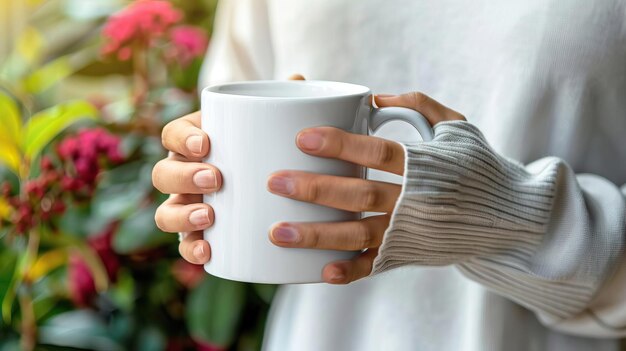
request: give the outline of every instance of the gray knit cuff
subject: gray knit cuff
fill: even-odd
[[[557,173],[557,167],[547,167],[534,174],[530,173],[520,164],[502,157],[492,150],[478,129],[470,123],[461,121],[439,123],[434,127],[435,134],[434,141],[405,146],[406,160],[403,191],[393,213],[392,219],[373,267],[374,274],[399,266],[409,264],[432,265],[445,265],[465,262],[474,257],[486,257],[493,255],[530,256],[539,244],[549,221]]]
[[[544,320],[557,321],[569,318],[585,309],[623,251],[626,228],[624,200],[615,185],[599,177],[577,175],[561,159],[550,157],[536,161],[526,166],[498,155],[487,143],[478,129],[468,122],[456,121],[436,124],[434,141],[405,146],[406,164],[403,188],[373,267],[372,275],[407,264],[429,265],[454,264],[464,275],[538,313]]]

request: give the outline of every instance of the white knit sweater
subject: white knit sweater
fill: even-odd
[[[414,132],[397,122],[382,128],[379,135],[404,142],[407,158],[402,192],[371,276],[346,286],[319,284],[283,286],[278,292],[266,331],[266,350],[615,350],[626,332],[626,262],[623,255],[626,236],[626,202],[618,186],[626,180],[626,1],[608,0],[591,5],[586,1],[529,0],[524,2],[391,0],[383,2],[374,0],[221,0],[214,36],[203,74],[203,84],[235,80],[284,78],[295,72],[310,78],[344,81],[367,85],[376,92],[395,93],[420,90],[465,115],[469,122],[438,123],[433,142],[421,143]],[[391,179],[374,171],[373,177]]]

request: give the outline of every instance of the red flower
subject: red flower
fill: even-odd
[[[103,159],[112,163],[116,163],[124,161],[120,151],[120,139],[101,128],[94,128],[81,130],[76,136],[66,138],[58,145],[57,152],[60,159],[71,164],[75,172],[74,176],[65,175],[61,181],[63,189],[69,191],[82,191],[89,193],[93,190],[96,184],[97,177],[101,169]]]
[[[17,233],[25,233],[32,228],[35,224],[35,220],[33,207],[31,205],[28,201],[21,201],[17,200],[16,206],[17,210],[14,214],[13,223],[15,223],[15,228]]]
[[[53,170],[54,166],[51,159],[47,156],[42,156],[40,163],[41,169],[44,170],[48,171]]]
[[[91,271],[83,258],[77,255],[71,255],[68,267],[68,286],[71,299],[78,306],[89,306],[97,293],[93,276]],[[96,252],[104,267],[107,273],[108,279],[112,282],[116,281],[120,265],[119,259],[117,255],[113,250],[111,246],[114,232],[117,226],[115,224],[111,224],[101,233],[89,238],[88,241],[89,246]]]
[[[198,265],[192,264],[182,259],[178,259],[172,266],[172,273],[176,280],[184,286],[189,289],[194,287],[202,280],[205,275],[205,272],[202,265]]]
[[[4,181],[6,182],[3,182],[1,187],[0,189],[0,193],[3,198],[8,199],[10,198],[12,193],[12,189],[11,185],[8,181]]]
[[[117,53],[117,58],[123,61],[129,59],[132,54],[132,47],[138,45],[143,47],[152,45],[155,39],[162,36],[170,27],[182,18],[182,14],[171,5],[168,1],[154,0],[139,0],[109,18],[104,27],[102,34],[108,41],[106,45],[102,48],[102,53],[106,55]]]
[[[72,255],[69,260],[68,269],[68,285],[70,296],[75,305],[80,306],[88,306],[96,292],[95,286],[92,274],[89,268],[82,258],[78,256]]]
[[[181,65],[184,66],[188,65],[195,58],[203,56],[207,47],[208,41],[207,37],[204,31],[199,28],[192,26],[185,26],[181,25],[176,27],[171,30],[170,36],[172,43],[172,49],[169,55],[178,59]]]
[[[58,145],[57,152],[62,159],[73,159],[78,151],[79,147],[78,146],[78,140],[74,138],[66,138]]]
[[[39,198],[39,199],[43,197],[45,190],[41,183],[37,179],[33,179],[26,182],[24,186],[24,190],[29,197],[35,198]]]

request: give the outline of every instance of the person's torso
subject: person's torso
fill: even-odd
[[[372,0],[322,0],[313,2],[301,0],[268,0],[275,78],[279,79],[299,72],[309,78],[352,82],[366,85],[380,93],[424,92],[463,114],[481,129],[492,146],[504,155],[528,163],[544,156],[557,156],[566,160],[577,173],[596,173],[618,184],[626,182],[626,1],[550,1],[534,0],[521,2],[392,0],[383,2]],[[284,286],[277,297],[267,329],[265,348],[269,350],[599,350],[613,350],[619,347],[616,341],[578,338],[552,332],[539,324],[532,313],[466,279],[452,267],[406,267],[345,286],[315,285]],[[399,122],[386,125],[378,135],[406,142],[413,140],[418,134]]]

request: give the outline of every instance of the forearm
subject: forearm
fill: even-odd
[[[398,202],[373,269],[375,273],[406,264],[436,265],[455,264],[469,277],[514,300],[554,323],[576,316],[586,309],[607,277],[612,273],[623,251],[626,213],[623,196],[616,186],[597,176],[578,176],[559,158],[545,158],[525,167],[518,163],[501,157],[490,148],[476,128],[469,123],[454,122],[437,125],[434,142],[406,146],[407,159],[403,192]]]

